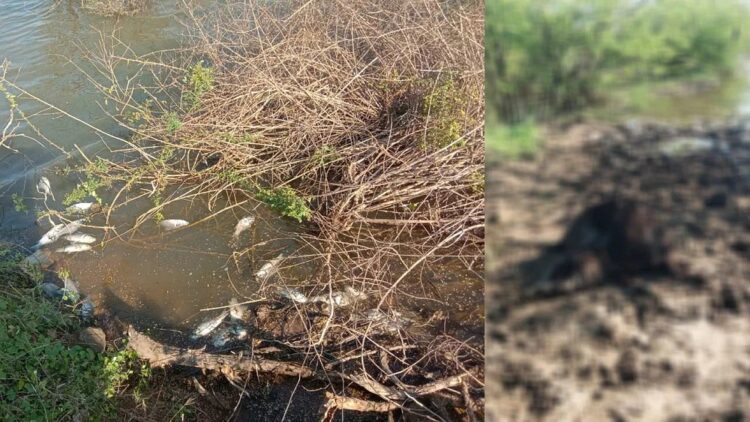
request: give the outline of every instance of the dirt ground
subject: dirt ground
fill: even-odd
[[[617,127],[603,124],[582,123],[550,129],[542,152],[535,159],[488,164],[488,252],[486,381],[487,421],[739,421],[750,420],[750,229],[750,124],[739,122],[683,128],[674,128],[633,121]]]

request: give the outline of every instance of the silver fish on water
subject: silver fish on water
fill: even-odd
[[[205,321],[198,326],[193,333],[192,338],[195,339],[206,336],[219,327],[229,314],[229,311],[224,311],[220,313],[217,317],[209,319]]]
[[[38,242],[34,247],[37,248],[56,242],[59,238],[63,236],[72,234],[76,232],[82,225],[82,220],[77,220],[71,222],[67,224],[58,224],[52,227]]]
[[[229,310],[230,314],[230,318],[234,320],[243,320],[246,314],[247,310],[247,306],[243,304],[239,304],[238,300],[236,298],[232,298],[229,303],[230,307]]]
[[[267,279],[271,276],[278,271],[278,267],[281,262],[286,256],[282,253],[262,266],[255,274],[256,280],[263,281]]]
[[[84,202],[80,203],[76,203],[66,208],[66,213],[71,214],[79,215],[83,215],[87,214],[91,212],[95,212],[102,207],[98,203],[90,202]]]
[[[92,249],[91,245],[80,243],[74,243],[61,248],[59,248],[55,251],[58,253],[74,253],[88,251]]]
[[[233,235],[232,239],[235,243],[239,241],[239,238],[242,233],[250,228],[255,221],[255,217],[251,216],[247,216],[242,218],[237,222]]]
[[[188,221],[180,219],[168,219],[160,222],[159,224],[163,229],[168,231],[173,230],[189,225]]]
[[[96,238],[90,235],[81,233],[78,233],[70,235],[64,236],[64,239],[72,243],[76,243],[89,244],[96,242]]]
[[[45,200],[47,196],[51,196],[53,200],[55,200],[54,195],[52,191],[51,186],[49,179],[43,176],[42,176],[36,186],[38,192],[44,195]]]

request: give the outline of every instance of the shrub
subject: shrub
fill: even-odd
[[[740,29],[747,15],[747,9],[736,1],[716,2],[688,2],[677,0],[660,0],[636,3],[623,0],[615,0],[542,2],[534,0],[488,0],[486,28],[486,69],[488,106],[504,121],[517,123],[531,116],[542,118],[587,106],[603,96],[603,87],[633,83],[649,79],[681,77],[703,73],[731,71],[735,65],[742,40]]]
[[[273,209],[279,212],[283,215],[294,219],[300,222],[310,220],[312,213],[306,200],[301,197],[295,190],[287,186],[271,189],[260,188],[256,195],[256,198],[270,206]]]

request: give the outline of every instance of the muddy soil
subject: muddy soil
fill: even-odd
[[[550,129],[544,149],[535,159],[488,165],[488,252],[491,256],[487,289],[487,421],[581,420],[612,421],[710,420],[741,421],[750,419],[750,124],[742,122],[679,128],[632,122],[620,126],[586,123]]]

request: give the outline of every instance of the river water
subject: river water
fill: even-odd
[[[162,233],[152,220],[143,225],[137,233],[126,232],[139,214],[150,207],[149,202],[141,201],[119,210],[110,222],[117,230],[85,228],[81,231],[107,241],[90,252],[68,255],[53,253],[55,263],[52,270],[68,270],[82,291],[126,321],[165,332],[185,331],[207,316],[201,309],[225,305],[230,298],[255,299],[258,288],[250,276],[262,263],[282,253],[301,252],[298,225],[257,204],[236,208],[181,231]],[[120,41],[140,54],[178,48],[183,27],[179,22],[183,17],[173,2],[156,2],[143,14],[133,17],[109,18],[93,16],[83,11],[74,2],[0,0],[0,61],[5,59],[11,62],[10,80],[36,97],[105,132],[126,136],[104,110],[100,96],[76,65],[89,71],[81,47],[95,48],[103,34],[115,33]],[[42,175],[50,179],[57,200],[47,199],[46,206],[54,210],[63,210],[62,199],[81,179],[81,175],[63,173],[64,167],[82,163],[78,149],[90,158],[109,155],[113,142],[72,118],[53,113],[38,101],[21,97],[19,106],[54,146],[43,140],[38,143],[26,138],[14,138],[9,145],[16,151],[0,148],[0,239],[29,249],[49,227],[37,222],[36,213],[45,210],[45,203],[34,187]],[[448,271],[444,268],[432,268],[424,273],[437,295],[445,299],[449,306],[428,303],[420,305],[422,311],[448,310],[460,337],[481,336],[483,331],[483,282],[482,275],[451,265]],[[255,228],[242,239],[243,246],[257,245],[251,252],[237,259],[229,242],[236,220],[246,215],[256,216]],[[166,217],[198,221],[210,214],[208,205],[202,199],[170,205],[164,212]],[[301,285],[314,269],[303,260],[285,263],[283,282]],[[0,128],[9,117],[9,104],[2,98],[0,102]],[[39,138],[32,127],[21,123],[16,132]],[[104,204],[112,200],[114,192],[101,191]],[[53,245],[51,252],[65,244]]]

